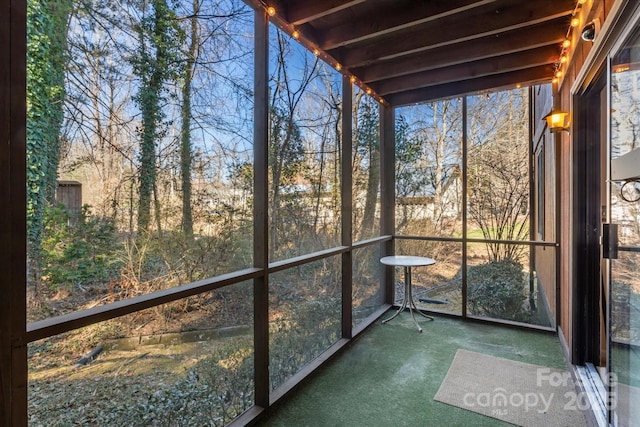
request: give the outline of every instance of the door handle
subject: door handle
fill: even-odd
[[[603,254],[603,258],[608,259],[618,259],[618,224],[602,224],[602,238]]]

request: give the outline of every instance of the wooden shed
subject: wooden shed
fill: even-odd
[[[57,202],[64,204],[70,213],[72,218],[76,218],[80,215],[82,206],[82,184],[77,181],[57,181],[57,184],[55,196]]]

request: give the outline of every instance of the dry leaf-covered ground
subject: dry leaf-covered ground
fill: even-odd
[[[78,359],[67,352],[69,337],[61,343],[39,342],[30,348],[29,399],[29,425],[34,426],[61,426],[84,425],[100,426],[177,425],[223,425],[246,409],[253,399],[251,339],[248,335],[228,338],[162,345],[139,345],[131,349],[120,349],[112,342],[88,365],[76,366]]]
[[[221,289],[93,325],[29,344],[28,416],[30,426],[71,426],[76,425],[107,426],[223,426],[253,405],[253,342],[251,331],[252,319],[252,288],[245,284]],[[76,308],[86,308],[95,303],[82,292],[68,292],[41,304],[42,316],[58,315]],[[75,367],[77,361],[99,345],[105,348],[89,365]],[[283,375],[298,368],[301,361],[296,359],[283,369]],[[295,342],[306,349],[308,337],[297,337]],[[326,314],[323,307],[310,314]],[[279,310],[274,310],[272,316],[279,319]],[[283,360],[289,349],[283,348]]]

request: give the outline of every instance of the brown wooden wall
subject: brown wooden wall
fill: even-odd
[[[532,87],[532,127],[534,176],[536,180],[534,187],[536,194],[534,198],[533,215],[534,239],[549,242],[556,242],[556,221],[555,216],[556,202],[556,189],[555,140],[553,135],[548,131],[543,118],[552,109],[552,88],[549,84]],[[535,246],[534,250],[535,270],[537,275],[539,296],[538,301],[539,305],[538,309],[547,311],[554,322],[557,318],[556,307],[556,248]],[[537,155],[542,151],[544,158],[543,196],[544,200],[544,208],[542,212],[538,212],[538,188],[537,181],[539,177]],[[544,224],[543,235],[539,234],[538,225],[538,215],[543,215]]]
[[[572,341],[572,265],[573,261],[571,254],[572,243],[571,226],[572,219],[571,204],[571,185],[572,179],[571,160],[572,146],[573,142],[570,133],[562,132],[556,135],[555,139],[558,144],[556,154],[560,180],[558,184],[559,196],[557,200],[559,204],[559,236],[560,250],[559,295],[560,300],[559,331],[569,346]],[[572,112],[572,87],[585,66],[585,62],[594,44],[588,41],[583,41],[580,37],[580,31],[574,31],[572,35],[572,52],[567,69],[554,91],[557,95],[556,106],[562,110]],[[614,4],[614,0],[592,0],[585,3],[580,13],[581,23],[588,23],[597,18],[602,28]]]

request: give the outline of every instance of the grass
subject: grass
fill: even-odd
[[[482,229],[478,228],[473,229],[467,229],[467,238],[472,239],[486,239],[485,235]],[[529,228],[529,222],[527,221],[525,222],[519,222],[513,225],[513,228],[528,230]],[[489,228],[485,231],[487,231],[490,239],[497,239],[497,232],[496,228]],[[461,232],[454,237],[462,238],[462,232]],[[524,237],[528,238],[528,234]]]

